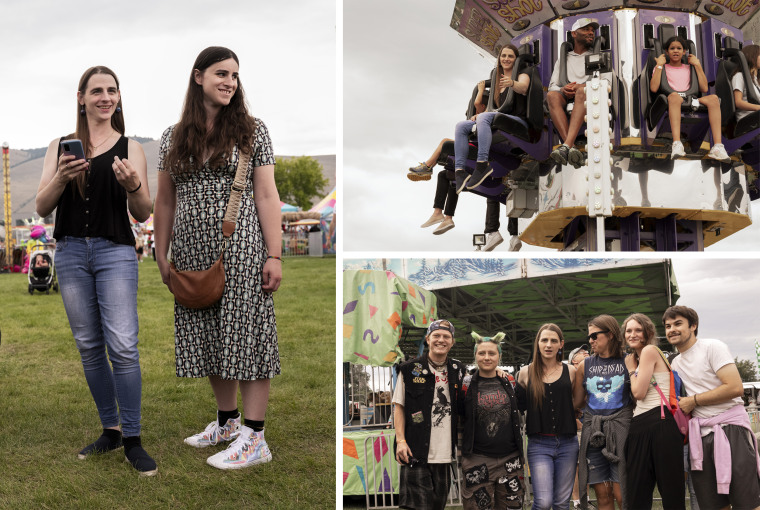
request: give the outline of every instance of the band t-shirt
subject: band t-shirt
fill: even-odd
[[[493,457],[503,457],[517,450],[511,422],[511,402],[509,396],[497,377],[487,378],[479,377],[475,399],[475,429],[473,449],[473,453]]]
[[[588,396],[588,408],[593,415],[600,415],[607,416],[613,414],[631,403],[629,374],[624,362],[624,358],[602,358],[595,355],[584,359],[585,385]]]
[[[446,366],[438,370],[428,364],[428,368],[435,374],[435,390],[431,414],[431,429],[430,442],[427,463],[448,463],[452,461],[451,424],[452,403],[448,385],[448,375]],[[405,406],[405,388],[403,377],[399,377],[397,383],[392,402]],[[412,451],[413,457],[416,452]]]

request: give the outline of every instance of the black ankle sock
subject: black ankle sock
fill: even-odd
[[[226,411],[218,410],[218,422],[219,426],[223,426],[227,423],[228,419],[234,419],[240,416],[237,407],[236,409],[230,411]]]
[[[128,454],[131,449],[135,447],[141,447],[141,436],[131,436],[129,437],[124,437],[122,439],[125,451],[125,454]]]
[[[102,435],[109,439],[113,443],[118,442],[122,439],[122,434],[120,430],[114,429],[110,429],[106,428],[108,429],[103,429],[103,433]]]
[[[264,430],[264,420],[261,420],[261,421],[245,419],[244,421],[244,425],[252,429],[257,432]]]

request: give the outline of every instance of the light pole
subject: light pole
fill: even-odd
[[[5,245],[6,265],[9,270],[12,268],[13,243],[14,244],[12,227],[11,210],[10,166],[9,159],[9,146],[8,142],[4,142],[2,146],[3,162],[4,201],[5,221]]]

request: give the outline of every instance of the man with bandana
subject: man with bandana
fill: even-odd
[[[451,464],[455,451],[457,424],[456,399],[464,373],[464,366],[460,361],[447,357],[454,343],[454,327],[448,320],[436,320],[429,325],[425,339],[428,349],[424,355],[403,364],[398,369],[399,375],[393,398],[396,439],[396,458],[400,465],[399,507],[418,510],[443,510],[446,505],[451,479]]]

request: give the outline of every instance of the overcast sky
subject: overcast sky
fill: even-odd
[[[102,64],[114,70],[120,80],[127,134],[156,138],[179,117],[193,63],[199,52],[209,46],[227,46],[240,58],[240,75],[252,114],[267,123],[277,155],[316,155],[336,153],[336,5],[334,0],[293,0],[284,2],[179,0],[172,1],[138,0],[111,2],[3,0],[0,36],[3,72],[0,81],[0,139],[16,149],[46,147],[52,139],[74,130],[77,83],[86,68]]]
[[[434,226],[423,230],[419,227],[432,213],[435,179],[425,182],[411,182],[406,177],[407,169],[428,158],[442,138],[453,138],[454,125],[463,118],[474,84],[490,75],[495,59],[481,57],[471,44],[449,27],[455,0],[388,0],[381,3],[361,1],[344,2],[344,203],[351,214],[344,217],[344,248],[353,251],[381,250],[390,251],[472,251],[472,234],[483,232],[486,203],[484,198],[468,193],[461,194],[455,217],[455,228],[440,236],[433,235]],[[760,250],[760,203],[752,206],[756,224],[706,249],[710,251]],[[503,206],[501,212],[501,235],[508,239]],[[523,250],[546,250],[523,244]],[[530,221],[520,219],[520,232]],[[505,242],[495,252],[506,252]]]

